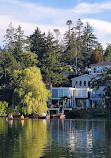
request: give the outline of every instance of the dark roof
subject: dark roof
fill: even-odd
[[[111,62],[100,62],[102,63],[92,64],[89,66],[111,66]]]

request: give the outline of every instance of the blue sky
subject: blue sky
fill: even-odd
[[[60,31],[62,36],[64,34],[67,29],[66,22],[69,19],[73,21],[73,25],[71,26],[75,26],[78,18],[81,18],[84,24],[87,22],[89,22],[91,26],[92,26],[94,30],[94,34],[98,36],[99,43],[100,41],[105,49],[106,43],[111,43],[111,0],[0,0],[0,21],[1,19],[0,28],[0,45],[3,45],[3,37],[8,26],[11,21],[14,28],[21,24],[21,26],[27,36],[33,33],[37,26],[41,29],[42,32],[48,32],[49,30],[52,31],[57,27]]]

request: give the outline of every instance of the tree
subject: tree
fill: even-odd
[[[5,46],[10,52],[13,52],[14,48],[14,35],[15,29],[12,25],[12,23],[10,23],[6,31],[6,33],[4,37],[5,37],[4,43],[5,42],[6,43]]]
[[[7,48],[9,52],[15,53],[19,53],[23,51],[25,47],[26,43],[26,38],[25,40],[24,32],[21,27],[20,25],[16,28],[15,29],[12,25],[12,23],[10,23],[6,31],[6,33],[4,37],[5,37],[4,43],[5,41],[6,50]]]
[[[30,48],[31,52],[33,52],[37,54],[38,62],[39,60],[38,65],[40,66],[39,62],[40,64],[42,59],[43,58],[46,51],[46,40],[45,33],[42,34],[38,27],[37,28],[32,35],[31,34],[29,38],[30,40]]]
[[[70,35],[71,24],[72,26],[72,20],[67,20],[66,25],[68,25],[68,31]]]
[[[36,66],[38,62],[37,57],[38,56],[34,53],[30,52],[21,52],[14,55],[14,56],[18,64],[19,63],[21,65],[21,69],[24,69],[31,66]]]
[[[65,44],[65,48],[63,58],[64,62],[69,65],[74,66],[74,64],[76,60],[77,50],[78,52],[77,47],[77,43],[76,38],[74,32],[71,31],[70,35],[70,37],[68,32],[66,32],[66,34],[64,36]]]
[[[24,47],[25,43],[25,39],[24,32],[21,27],[20,24],[17,28],[16,30],[15,28],[14,39],[14,46],[15,44],[14,49],[14,53],[18,53],[22,52],[25,46]]]
[[[104,74],[100,75],[97,79],[96,76],[94,79],[93,77],[92,84],[92,88],[95,87],[98,89],[101,87],[105,87],[104,90],[104,96],[103,97],[105,101],[105,104],[107,108],[111,108],[111,70],[109,69],[105,69],[105,70]]]
[[[47,111],[47,102],[50,96],[50,92],[45,88],[45,84],[43,83],[41,73],[39,68],[35,67],[30,67],[20,71],[14,71],[14,72],[13,76],[16,82],[16,87],[14,91],[13,98],[13,107],[16,106],[18,106],[18,110],[19,110],[25,114],[40,114],[44,112],[46,113]]]
[[[103,62],[103,56],[96,48],[92,53],[91,58],[90,56],[90,60],[91,64],[95,64],[98,63]]]
[[[46,38],[46,53],[45,51],[44,56],[41,61],[41,68],[42,74],[48,75],[51,79],[51,81],[54,87],[55,86],[59,86],[66,81],[65,70],[64,72],[63,66],[64,68],[64,63],[61,62],[62,58],[62,51],[64,50],[62,50],[60,45],[56,43],[56,40],[54,40],[53,34],[52,34],[49,32]]]
[[[79,20],[78,18],[76,26],[74,27],[76,34],[78,40],[80,40],[83,33],[83,23],[80,18]]]
[[[111,62],[111,45],[109,44],[108,44],[105,51],[104,56],[105,61],[110,62]]]
[[[12,53],[11,53],[5,49],[1,52],[0,53],[0,92],[1,98],[0,100],[3,101],[5,100],[6,101],[9,103],[10,106],[12,101],[11,99],[14,87],[13,82],[10,77],[13,71],[13,70],[17,69],[15,70],[19,70],[21,69],[21,65],[18,63],[17,62],[15,58],[13,57]]]
[[[61,61],[62,57],[62,53],[63,51],[61,47],[57,41],[54,37],[52,33],[49,32],[47,36],[46,36],[40,32],[39,28],[37,28],[33,34],[33,35],[30,36],[31,47],[31,51],[36,53],[38,58],[38,66],[41,70],[42,74],[45,75],[49,76],[51,79],[52,84],[58,86],[65,82],[66,78],[64,74],[64,70],[62,69],[63,67],[63,63]]]
[[[6,116],[7,114],[8,103],[4,101],[3,104],[0,100],[0,116]]]

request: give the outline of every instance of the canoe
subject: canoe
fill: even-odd
[[[5,120],[28,120],[28,117],[24,118],[17,117],[13,118],[11,118],[5,117]]]

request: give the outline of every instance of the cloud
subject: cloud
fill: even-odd
[[[79,0],[79,4],[74,8],[70,9],[60,9],[48,7],[41,6],[38,4],[26,2],[19,0],[0,0],[0,7],[1,5],[0,14],[1,23],[0,26],[0,38],[0,44],[1,44],[3,40],[3,36],[10,22],[12,22],[12,26],[16,27],[20,24],[23,30],[24,30],[26,35],[29,35],[33,33],[37,26],[41,29],[42,32],[46,32],[51,31],[56,28],[60,30],[61,34],[64,34],[67,29],[66,22],[66,21],[70,19],[75,23],[80,16],[82,16],[84,22],[87,21],[94,27],[95,35],[96,33],[99,38],[100,36],[101,41],[105,41],[106,36],[108,36],[108,34],[111,34],[111,23],[105,21],[87,18],[88,19],[84,18],[84,15],[88,14],[96,14],[105,10],[110,10],[111,8],[111,2],[97,3],[89,4],[91,3],[81,3],[81,0]]]
[[[88,22],[94,29],[94,33],[96,34],[99,40],[103,45],[104,49],[105,48],[107,43],[111,43],[111,37],[110,39],[111,35],[111,22],[107,22],[102,20],[90,19],[84,19],[82,20],[84,24],[85,23]]]
[[[106,2],[102,3],[92,3],[94,4],[86,3],[80,3],[75,7],[73,11],[76,13],[81,14],[94,14],[99,13],[105,10],[111,10],[111,2]]]
[[[100,34],[102,35],[100,36],[104,35],[102,36],[109,34],[111,34],[111,22],[107,22],[102,20],[90,19],[84,19],[81,21],[86,22],[90,22],[88,23],[95,28],[93,29],[97,29],[95,30]]]
[[[7,29],[10,23],[11,22],[12,22],[12,26],[15,28],[16,28],[20,25],[22,28],[23,31],[24,29],[24,34],[28,36],[32,34],[37,27],[41,30],[42,34],[44,31],[47,35],[48,31],[50,31],[54,33],[55,32],[53,32],[55,28],[56,30],[56,28],[60,30],[62,36],[66,31],[66,28],[64,27],[62,27],[54,25],[49,25],[43,24],[45,25],[39,24],[30,23],[26,22],[22,22],[18,20],[16,20],[8,16],[0,16],[0,18],[2,22],[0,25],[0,38],[1,36],[0,40],[0,44],[3,44],[4,38],[5,32],[6,34],[6,29]]]

